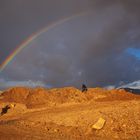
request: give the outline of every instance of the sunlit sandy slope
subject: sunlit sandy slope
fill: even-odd
[[[22,139],[49,140],[91,140],[118,139],[140,139],[140,96],[132,94],[123,90],[107,90],[100,88],[92,88],[83,93],[79,90],[75,88],[71,87],[62,88],[56,89],[49,89],[37,88],[35,89],[19,87],[20,88],[13,88],[6,91],[0,96],[0,107],[1,109],[7,105],[11,107],[6,114],[0,116],[0,139],[5,140],[13,139],[16,140]],[[92,125],[96,123],[99,118],[103,118],[106,122],[101,130],[96,130],[92,128]]]

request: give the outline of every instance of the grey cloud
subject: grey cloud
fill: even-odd
[[[23,88],[23,86],[30,87],[49,87],[49,84],[48,86],[44,83],[41,81],[30,81],[32,80],[24,81],[7,81],[4,79],[0,79],[0,89],[4,89],[17,86],[18,88],[18,86],[22,86]]]
[[[0,76],[1,77],[10,80],[22,81],[31,80],[37,81],[38,80],[51,85],[59,87],[73,85],[78,87],[84,82],[88,84],[88,86],[102,86],[113,85],[117,86],[122,80],[125,83],[131,82],[137,80],[139,80],[140,76],[139,74],[140,70],[140,61],[126,53],[126,49],[129,47],[135,47],[139,48],[139,39],[140,35],[139,22],[140,21],[139,14],[140,10],[137,9],[140,3],[136,0],[132,1],[128,0],[127,1],[109,0],[84,1],[84,0],[80,3],[72,1],[67,2],[62,0],[58,2],[55,6],[56,11],[53,12],[49,7],[48,12],[51,16],[53,18],[53,13],[55,18],[47,21],[42,23],[47,25],[49,25],[45,23],[61,18],[65,16],[69,16],[82,11],[91,11],[86,15],[77,17],[69,21],[55,27],[37,38],[32,42],[16,56],[12,62],[7,66]],[[39,16],[42,11],[36,11],[37,17]],[[54,6],[54,1],[50,1],[50,5]],[[37,9],[37,0],[34,5]],[[31,24],[34,20],[32,18],[30,22]],[[64,3],[64,7],[60,4]],[[79,7],[76,10],[76,5]],[[62,12],[66,10],[65,14]],[[65,8],[69,6],[69,9]],[[26,27],[29,28],[30,26]]]

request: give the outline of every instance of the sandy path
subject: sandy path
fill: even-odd
[[[79,104],[65,104],[58,107],[38,109],[27,110],[26,112],[17,116],[15,115],[11,116],[7,114],[0,118],[0,139],[44,139],[92,139],[121,139],[125,138],[138,139],[140,138],[140,101],[131,100],[133,101],[124,101],[102,102],[94,102]],[[99,131],[92,130],[91,127],[98,119],[99,117],[103,117],[106,121],[106,123],[103,129]]]

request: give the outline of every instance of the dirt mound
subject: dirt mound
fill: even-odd
[[[31,89],[33,88],[17,87],[16,88],[12,88],[2,93],[2,94],[0,97],[0,101],[11,102],[26,104],[28,108],[38,107],[42,107],[45,105],[51,106],[59,104],[67,103],[71,102],[72,103],[79,103],[91,100],[100,101],[106,101],[121,100],[125,100],[140,99],[140,96],[138,95],[132,94],[122,89],[107,90],[102,88],[89,88],[87,92],[82,92],[79,90],[73,87],[57,88],[51,89],[37,88]]]
[[[3,96],[2,100],[5,101],[10,102],[25,103],[25,101],[27,98],[27,97],[29,94],[31,90],[31,89],[23,87],[16,87],[14,88],[8,89],[8,90],[3,92],[1,96]]]
[[[73,87],[57,88],[53,89],[35,88],[34,89],[28,88],[18,87],[20,88],[13,88],[6,91],[0,96],[0,111],[8,105],[11,108],[7,110],[6,114],[0,115],[0,139],[6,140],[11,138],[16,139],[22,139],[23,137],[26,139],[34,139],[38,140],[43,139],[64,139],[68,140],[70,139],[74,140],[97,139],[139,139],[140,135],[140,121],[140,112],[139,108],[140,102],[140,96],[138,95],[132,94],[121,89],[108,90],[100,88],[89,88],[87,92],[83,92]],[[105,121],[104,125],[101,130],[96,130],[94,126],[101,117]]]
[[[25,104],[30,108],[38,106],[44,106],[45,104],[49,106],[55,105],[57,104],[61,104],[71,102],[79,102],[86,101],[87,99],[87,98],[84,93],[83,93],[79,90],[75,88],[71,87],[60,88],[54,89],[53,89],[35,88],[35,89],[20,87],[15,87],[17,88],[13,88],[6,91],[1,95],[0,101],[20,103],[24,103]]]
[[[114,90],[110,90],[107,92],[106,93],[107,96],[103,98],[97,100],[100,101],[108,101],[121,100],[125,100],[123,101],[128,100],[133,100],[140,99],[140,96],[135,94],[129,93],[131,92],[126,92],[125,90],[121,89],[112,89]]]
[[[33,89],[28,96],[26,100],[26,103],[27,107],[31,108],[36,106],[40,107],[38,106],[44,106],[44,104],[48,105],[49,106],[71,102],[81,102],[87,100],[86,96],[77,89],[72,87],[65,87],[67,88],[62,88],[46,90],[47,89],[39,88]]]
[[[67,88],[52,89],[50,91],[53,101],[58,100],[59,100],[60,103],[69,102],[81,102],[87,100],[86,95],[85,97],[85,93],[83,93],[79,90],[73,87],[65,87]]]
[[[49,94],[48,96],[49,92],[47,90],[39,88],[35,89],[33,89],[30,91],[30,95],[29,93],[25,102],[28,108],[29,107],[30,108],[31,107],[42,106],[46,104],[49,104]]]

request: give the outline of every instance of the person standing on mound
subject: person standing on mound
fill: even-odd
[[[86,85],[84,84],[82,84],[82,92],[87,92],[87,90],[88,90]]]

